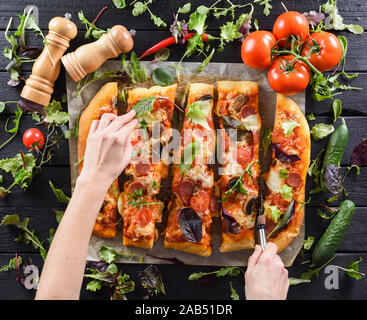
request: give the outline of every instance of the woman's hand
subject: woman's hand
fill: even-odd
[[[259,245],[256,245],[255,250],[248,262],[248,267],[245,276],[245,294],[247,300],[285,300],[286,298],[289,287],[288,272],[285,268],[283,262],[277,254],[277,246],[273,243],[269,242],[263,252]]]
[[[135,111],[133,110],[122,116],[118,116],[108,113],[103,114],[100,120],[94,120],[91,125],[87,141],[85,153],[83,161],[83,169],[78,179],[88,178],[97,179],[99,183],[103,182],[109,187],[112,183],[121,173],[126,167],[130,161],[132,148],[130,140],[130,134],[137,124],[138,120],[134,119]]]

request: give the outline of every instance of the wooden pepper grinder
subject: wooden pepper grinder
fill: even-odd
[[[60,61],[62,56],[69,46],[69,43],[71,39],[75,38],[77,31],[76,25],[71,21],[65,18],[60,17],[56,17],[49,21],[49,32],[46,38],[46,42],[42,52],[35,62],[32,69],[32,73],[28,79],[21,93],[21,97],[45,106],[49,104],[53,90],[54,84],[60,72]]]
[[[121,53],[129,52],[133,46],[133,40],[129,31],[124,26],[116,25],[110,29],[108,33],[103,34],[100,39],[92,43],[87,44],[80,47],[75,51],[68,54],[62,57],[62,62],[68,73],[75,82],[76,82],[82,79],[88,74],[98,69],[106,60],[117,56]]]

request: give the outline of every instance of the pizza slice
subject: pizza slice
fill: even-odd
[[[215,112],[219,118],[219,123],[221,130],[219,147],[221,156],[218,160],[221,166],[219,172],[220,178],[217,183],[220,187],[221,193],[222,212],[221,216],[222,224],[222,243],[219,250],[225,252],[253,248],[255,244],[254,229],[259,200],[258,188],[259,164],[259,138],[261,127],[261,119],[258,112],[258,86],[257,82],[239,81],[218,81],[217,85],[218,91],[218,99]]]
[[[169,212],[164,241],[164,248],[171,248],[202,256],[211,256],[211,239],[210,230],[213,212],[217,210],[213,193],[214,177],[210,164],[214,163],[215,143],[215,131],[212,118],[213,100],[213,86],[201,83],[194,83],[189,85],[188,99],[181,137],[181,144],[175,156],[175,164],[172,168],[173,179],[172,184],[172,196],[169,205]]]
[[[307,121],[295,102],[286,96],[278,95],[276,107],[276,112],[272,137],[272,162],[269,171],[266,175],[266,183],[268,190],[264,204],[264,214],[266,217],[266,229],[268,240],[277,244],[279,253],[285,249],[292,240],[299,234],[304,218],[304,209],[306,177],[310,159],[310,134]]]
[[[161,179],[167,177],[168,173],[168,165],[161,156],[161,152],[165,147],[171,135],[171,121],[174,107],[173,103],[176,95],[177,85],[165,86],[167,87],[156,86],[149,88],[137,88],[129,91],[128,102],[129,110],[132,108],[136,111],[139,122],[136,129],[131,132],[130,138],[133,148],[131,162],[125,170],[125,174],[129,176],[129,181],[124,183],[123,191],[120,195],[118,205],[120,213],[123,219],[123,245],[145,248],[152,248],[154,243],[158,238],[158,232],[156,229],[156,224],[161,222],[162,218],[163,203],[158,200],[157,196],[160,191]]]
[[[83,161],[86,145],[86,143],[90,128],[93,120],[99,120],[104,113],[110,113],[117,114],[117,109],[115,108],[117,96],[117,82],[111,82],[104,85],[96,94],[82,114],[79,121],[78,144],[78,153],[79,175],[83,167]],[[115,180],[109,189],[106,195],[101,209],[97,217],[93,230],[94,235],[104,238],[114,238],[116,235],[116,223],[118,219],[117,204],[119,193],[119,185],[117,180]]]

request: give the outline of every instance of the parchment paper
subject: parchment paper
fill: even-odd
[[[112,247],[118,252],[129,253],[142,257],[144,263],[157,264],[169,262],[147,256],[146,253],[165,258],[176,258],[189,265],[234,266],[245,266],[253,250],[244,250],[227,253],[222,253],[218,251],[221,241],[220,219],[213,219],[212,229],[212,255],[208,257],[202,257],[171,249],[163,248],[162,235],[151,250],[122,246],[121,230],[115,239],[104,239],[92,236],[89,246],[88,255],[88,260],[101,260],[98,253],[101,245]],[[274,118],[276,102],[276,94],[270,87],[267,81],[267,71],[260,71],[249,68],[243,64],[227,63],[210,63],[200,74],[196,73],[200,63],[185,62],[181,64],[183,68],[178,86],[177,99],[179,99],[188,81],[209,83],[216,86],[216,80],[245,80],[258,82],[259,88],[259,110],[262,120],[262,130],[261,137],[266,129],[272,129]],[[108,81],[101,80],[90,85],[83,90],[80,96],[76,98],[76,83],[67,75],[67,88],[68,110],[71,115],[70,128],[74,127],[75,120],[80,112],[80,114],[103,84]],[[286,266],[291,266],[303,244],[305,227],[303,223],[300,233],[280,255]],[[77,141],[71,138],[69,141],[71,177],[72,191],[78,174],[77,157]],[[149,75],[156,67],[166,67],[171,69],[174,75],[176,71],[174,67],[178,62],[142,62]],[[99,68],[101,75],[104,71],[121,70],[121,63],[117,61],[108,61]],[[291,97],[298,105],[304,114],[305,111],[305,92]],[[166,192],[169,197],[171,180],[162,181],[161,194]],[[127,263],[136,263],[137,259],[121,258],[116,262]],[[269,161],[260,154],[261,164],[262,169],[266,169]],[[266,158],[269,159],[269,151]],[[160,226],[162,232],[164,226]]]

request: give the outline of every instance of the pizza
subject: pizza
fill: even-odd
[[[308,168],[310,161],[310,134],[307,121],[295,102],[289,98],[283,95],[277,95],[276,110],[273,132],[271,137],[272,155],[272,162],[269,170],[265,177],[268,190],[264,203],[264,214],[266,218],[266,231],[268,240],[278,245],[278,253],[285,249],[289,244],[299,233],[304,219],[305,191],[306,177]]]
[[[83,161],[88,134],[93,120],[99,120],[104,113],[110,113],[117,114],[116,104],[117,96],[117,82],[111,82],[104,85],[97,93],[83,112],[79,120],[78,145],[78,153],[79,175],[83,167]],[[118,181],[116,179],[109,189],[104,199],[104,201],[96,220],[93,230],[93,234],[103,238],[114,238],[116,235],[116,223],[118,219],[117,205],[119,193],[120,193]]]
[[[161,153],[165,148],[171,135],[171,124],[175,97],[177,88],[177,84],[165,87],[157,86],[149,88],[137,88],[128,91],[128,112],[132,108],[137,112],[138,126],[129,134],[133,149],[131,161],[123,173],[129,177],[129,181],[125,182],[118,203],[119,212],[123,219],[123,245],[145,248],[151,248],[158,239],[158,232],[155,224],[162,222],[163,203],[157,197],[160,191],[161,179],[168,176],[168,165]]]
[[[222,209],[221,217],[222,225],[222,241],[219,251],[224,252],[253,248],[255,244],[254,230],[259,201],[258,180],[260,171],[259,166],[259,139],[261,127],[261,119],[258,112],[258,86],[257,82],[239,81],[218,81],[217,85],[218,91],[218,99],[216,105],[215,112],[219,119],[220,133],[220,141],[219,145],[221,157],[218,159],[220,166],[219,172],[220,178],[217,182],[220,188]]]
[[[218,205],[213,191],[214,187],[214,174],[210,165],[214,163],[215,145],[215,132],[212,115],[214,92],[212,85],[200,83],[190,83],[189,88],[187,105],[181,135],[181,143],[175,155],[174,164],[172,168],[172,196],[168,207],[169,211],[167,224],[164,234],[164,248],[171,248],[202,256],[211,256],[211,238],[210,229],[213,215],[218,211]]]

